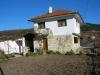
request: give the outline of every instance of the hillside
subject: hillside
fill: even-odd
[[[85,23],[85,24],[81,26],[81,31],[100,31],[100,24],[95,24],[89,23]]]
[[[28,29],[24,29],[18,30],[12,30],[0,31],[0,41],[7,40],[8,40],[11,39],[9,40],[14,39],[12,40],[20,38],[29,33],[34,33],[34,29],[32,28]]]

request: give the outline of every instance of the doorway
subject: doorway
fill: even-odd
[[[29,50],[29,51],[34,52],[34,45],[33,41],[34,43],[33,37],[34,39],[34,35],[30,33],[24,36],[25,38],[25,44],[27,48],[28,46]]]
[[[47,38],[43,38],[43,49],[47,51],[46,52],[48,51],[48,42]]]

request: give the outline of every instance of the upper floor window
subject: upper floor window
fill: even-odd
[[[42,23],[38,23],[38,28],[40,29],[44,29],[45,27],[45,22],[40,22]]]
[[[66,19],[61,19],[63,20],[58,20],[58,27],[60,27],[67,26],[66,21]]]

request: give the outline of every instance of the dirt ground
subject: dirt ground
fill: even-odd
[[[0,64],[0,75],[94,75],[91,73],[93,68],[92,61],[90,56],[86,56],[70,55],[46,55],[42,56],[41,54],[41,56],[37,55],[39,56],[25,57],[18,57],[10,60],[4,63]],[[100,75],[100,55],[99,57],[95,57],[94,62],[95,60],[94,65],[95,63],[94,67],[94,70],[96,75]]]

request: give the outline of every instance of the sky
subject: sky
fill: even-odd
[[[42,14],[48,12],[48,7],[51,6],[53,7],[53,10],[63,9],[75,11],[80,13],[84,21],[84,22],[93,23],[100,24],[100,0],[0,0],[0,31],[5,30],[23,29],[32,28],[34,27],[34,24],[26,20],[30,20],[29,19]]]

